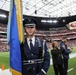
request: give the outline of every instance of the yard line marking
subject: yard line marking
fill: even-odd
[[[53,63],[52,59],[50,59],[50,65],[54,64]]]
[[[70,54],[70,58],[72,58],[76,57],[76,53],[72,53],[74,54]]]
[[[69,72],[75,68],[72,68],[67,71],[68,72]]]

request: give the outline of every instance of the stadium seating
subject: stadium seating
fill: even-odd
[[[51,38],[53,40],[57,40],[59,42],[63,36],[66,36],[68,40],[67,44],[69,45],[67,46],[76,46],[76,30],[69,30],[65,27],[61,27],[57,28],[51,28],[51,29],[46,31],[44,30],[45,31],[41,30],[37,30],[35,35],[37,35],[35,36],[43,39],[46,40],[48,48],[52,47],[51,46]],[[4,52],[9,51],[9,47],[7,43],[6,34],[7,29],[6,31],[7,27],[7,25],[3,24],[0,24],[0,51],[3,51],[1,52],[6,51]]]

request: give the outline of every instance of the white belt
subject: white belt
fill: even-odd
[[[35,59],[31,60],[27,60],[23,61],[23,65],[31,64],[42,63],[43,61],[43,59]]]

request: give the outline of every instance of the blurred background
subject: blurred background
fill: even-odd
[[[68,41],[67,42],[68,47],[73,47],[73,51],[70,55],[69,65],[68,74],[69,75],[75,75],[76,73],[75,68],[76,70],[76,64],[75,66],[76,60],[76,7],[75,9],[76,5],[76,1],[74,0],[22,0],[23,14],[23,20],[28,17],[30,18],[34,18],[37,22],[37,27],[36,25],[37,30],[35,35],[37,35],[35,36],[43,39],[46,40],[48,48],[50,55],[50,60],[51,58],[51,54],[50,52],[52,48],[51,45],[51,40],[55,40],[59,42],[60,42],[61,38],[64,36],[66,36]],[[5,66],[5,69],[8,69],[9,67],[9,44],[8,46],[6,35],[7,37],[7,30],[8,18],[10,6],[10,0],[0,0],[0,69],[2,64],[6,65]],[[54,75],[54,71],[53,70],[52,65],[51,65],[48,71],[47,75]],[[71,70],[69,72],[69,69],[73,69]]]

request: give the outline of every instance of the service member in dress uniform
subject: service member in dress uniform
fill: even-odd
[[[22,75],[46,75],[47,72],[50,65],[50,56],[47,48],[46,43],[45,41],[36,37],[35,38],[36,24],[37,22],[33,19],[27,19],[29,18],[25,19],[23,23],[24,25],[24,30],[26,33],[25,43],[22,45],[22,51],[21,49],[22,57]]]
[[[63,58],[64,70],[64,75],[68,75],[67,72],[68,68],[68,64],[69,54],[72,52],[73,48],[68,48],[66,41],[67,43],[67,37],[62,37],[62,41],[61,39],[59,46],[60,44],[60,48],[62,51]]]

